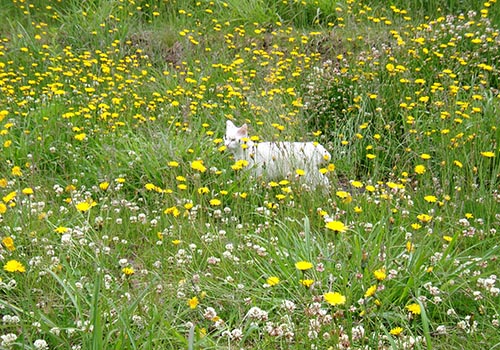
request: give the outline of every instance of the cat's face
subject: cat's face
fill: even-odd
[[[241,149],[242,139],[248,137],[248,131],[246,123],[240,127],[235,126],[233,122],[228,120],[226,123],[226,133],[224,137],[225,146],[226,146],[228,150],[233,151]]]

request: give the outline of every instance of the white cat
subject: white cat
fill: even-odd
[[[252,175],[258,177],[264,177],[270,180],[281,179],[295,177],[302,177],[304,182],[314,188],[318,185],[328,186],[329,182],[327,177],[319,171],[320,166],[331,159],[330,153],[320,144],[313,142],[267,142],[255,143],[248,138],[248,130],[247,123],[238,128],[232,121],[228,120],[226,124],[226,133],[224,139],[226,148],[234,155],[235,160],[244,160],[248,162],[247,169],[250,169]]]

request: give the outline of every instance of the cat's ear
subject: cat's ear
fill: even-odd
[[[234,123],[230,120],[227,120],[226,123],[226,127],[227,131],[229,129],[233,129],[237,128]]]
[[[238,130],[238,135],[243,136],[241,137],[246,137],[248,134],[248,126],[247,124],[243,124]]]

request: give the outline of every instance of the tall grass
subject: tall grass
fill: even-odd
[[[0,25],[0,263],[1,317],[0,348],[55,349],[275,348],[398,349],[492,348],[498,345],[498,295],[499,159],[498,30],[496,2],[427,2],[308,1],[158,1],[49,1],[41,5],[13,1],[4,6],[9,19]],[[248,124],[253,140],[320,141],[333,155],[327,172],[332,188],[312,190],[291,178],[269,181],[233,167],[235,161],[222,144],[226,119]]]

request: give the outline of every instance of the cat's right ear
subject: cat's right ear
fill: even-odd
[[[231,120],[227,120],[226,123],[226,129],[233,129],[237,128]]]

